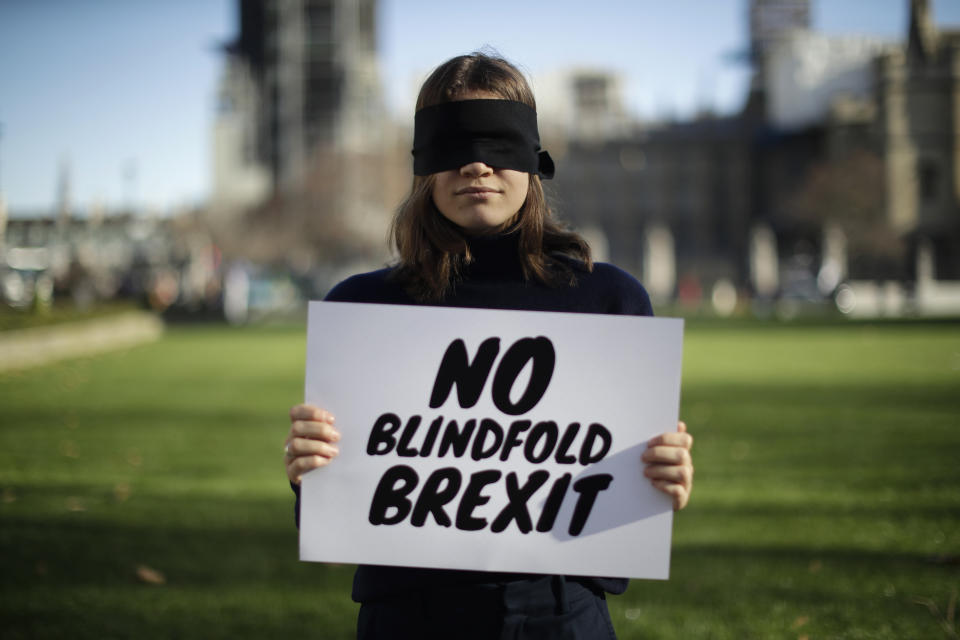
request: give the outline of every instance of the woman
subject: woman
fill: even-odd
[[[413,186],[394,217],[392,233],[400,260],[392,267],[352,277],[337,285],[325,299],[334,301],[641,315],[653,315],[647,293],[633,277],[612,265],[592,262],[586,242],[554,221],[545,199],[541,179],[553,177],[553,161],[539,146],[534,96],[522,74],[507,61],[483,53],[454,58],[437,68],[421,87],[415,117]],[[547,576],[360,565],[355,576],[352,598],[361,603],[358,638],[615,638],[605,601],[606,593],[622,593],[628,584],[626,579]],[[330,411],[310,405],[297,405],[290,410],[291,428],[285,444],[285,466],[299,503],[299,486],[302,474],[334,461],[340,437]],[[671,496],[676,510],[686,506],[692,485],[691,437],[681,421],[676,430],[653,438],[640,459],[653,486]]]

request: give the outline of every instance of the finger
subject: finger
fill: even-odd
[[[290,440],[285,448],[286,453],[288,457],[293,458],[304,456],[321,456],[329,458],[333,458],[339,455],[339,450],[336,446],[320,440],[298,437]]]
[[[686,443],[687,441],[686,448],[688,449],[692,449],[694,437],[690,434],[688,432],[686,423],[682,421],[678,421],[678,433],[684,434],[687,438]]]
[[[291,408],[290,413],[291,422],[299,420],[308,421],[321,421],[330,423],[334,423],[335,419],[333,415],[325,410],[310,404],[298,404]]]
[[[289,475],[293,474],[298,476],[317,468],[325,466],[331,463],[333,458],[317,455],[305,455],[291,459],[285,464]]]
[[[337,442],[342,438],[340,434],[334,426],[328,422],[324,422],[297,420],[291,424],[290,436],[288,440],[299,437],[315,439],[330,442]]]
[[[691,486],[693,477],[693,468],[681,465],[649,465],[644,470],[644,475],[652,480],[663,480],[679,484],[688,489]]]
[[[303,475],[308,472],[327,465],[331,462],[331,458],[320,456],[302,456],[293,459],[286,466],[288,478],[293,484],[300,484]]]
[[[692,460],[688,449],[676,446],[653,446],[647,448],[641,456],[641,460],[646,463],[678,465],[685,465],[692,466]]]
[[[661,445],[682,447],[688,449],[692,448],[693,439],[690,434],[683,432],[669,432],[658,435],[647,442],[647,447]]]
[[[655,480],[651,482],[655,488],[670,496],[672,498],[674,510],[679,510],[685,507],[689,499],[689,495],[685,488],[680,485],[666,481],[660,480]]]

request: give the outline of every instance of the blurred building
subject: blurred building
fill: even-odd
[[[741,118],[719,118],[707,113],[690,122],[624,124],[621,103],[613,103],[608,116],[592,113],[589,122],[606,124],[605,128],[594,126],[571,128],[556,187],[556,204],[562,216],[594,236],[601,234],[608,259],[643,277],[655,298],[672,300],[683,277],[706,268],[712,276],[733,277],[737,275],[737,256],[745,250],[742,229],[749,211],[749,190],[742,188],[748,181],[750,132]],[[570,87],[579,97],[573,102],[591,105],[596,111],[602,108],[594,98],[580,96],[584,90],[592,91],[597,82],[594,73],[587,83],[573,76]],[[597,135],[610,130],[616,135]]]
[[[238,34],[226,47],[212,152],[214,182],[210,206],[211,226],[229,258],[292,269],[297,275],[328,280],[330,276],[315,276],[319,268],[332,273],[349,260],[378,265],[385,257],[384,229],[397,196],[395,134],[386,115],[376,56],[376,0],[237,0]]]
[[[770,40],[767,51],[763,54],[762,85],[765,91],[766,120],[771,127],[783,131],[796,130],[825,123],[832,105],[841,95],[845,99],[872,100],[876,83],[872,62],[879,56],[891,48],[891,43],[881,39],[858,36],[828,36],[803,29],[793,29],[781,33],[779,38]]]
[[[221,81],[214,159],[215,168],[226,170],[218,174],[214,197],[228,197],[236,185],[243,189],[259,181],[260,177],[235,180],[228,170],[232,166],[245,170],[256,169],[266,176],[270,188],[277,189],[301,182],[307,174],[311,153],[322,146],[361,152],[376,148],[382,139],[384,117],[375,48],[376,0],[238,0],[239,34],[225,48],[225,68]]]
[[[772,200],[780,220],[813,219],[846,232],[850,279],[888,279],[921,289],[924,277],[960,281],[960,147],[956,144],[960,131],[960,30],[939,30],[932,20],[929,0],[911,0],[908,31],[903,42],[886,43],[860,38],[829,38],[801,32],[791,33],[771,51],[771,76],[767,83],[767,121],[775,130],[805,137],[812,145],[810,161],[798,179],[786,180]],[[829,243],[824,239],[818,247],[822,259]],[[921,268],[921,261],[927,261],[932,269]]]
[[[82,310],[106,301],[122,299],[139,303],[156,311],[179,310],[218,314],[221,304],[219,252],[194,211],[180,211],[167,218],[128,208],[110,211],[96,203],[80,211],[72,199],[70,163],[61,162],[52,210],[7,212],[0,193],[0,306],[42,312],[53,305],[68,302]]]
[[[810,29],[810,0],[752,0],[749,5],[749,28],[751,61],[762,71],[764,59],[771,46],[780,40],[784,34],[797,29]]]
[[[938,30],[931,20],[929,0],[914,0],[911,4],[911,19],[907,44],[880,57],[875,66],[878,81],[877,116],[888,185],[887,215],[899,230],[932,243],[938,272],[944,277],[960,280],[960,120],[960,30]]]
[[[214,214],[219,215],[235,213],[264,200],[272,189],[273,181],[271,167],[264,161],[259,142],[259,93],[249,66],[236,56],[228,54],[220,81],[217,103],[217,111],[213,127],[211,159],[212,163],[212,184],[209,204]]]
[[[960,34],[935,28],[927,0],[910,1],[910,26],[904,44],[857,37],[829,37],[809,31],[809,3],[802,0],[752,0],[749,13],[752,83],[741,112],[721,118],[706,112],[687,122],[635,123],[615,129],[598,126],[568,127],[569,143],[559,168],[555,197],[562,214],[577,226],[603,232],[611,259],[643,277],[656,299],[705,299],[732,286],[754,297],[814,301],[832,295],[845,280],[890,280],[907,297],[923,278],[960,279],[960,107]],[[574,78],[567,84],[575,102],[593,107],[586,123],[621,122],[621,108],[595,77],[584,82]]]
[[[61,207],[53,214],[41,212],[17,212],[7,221],[6,232],[0,240],[0,302],[15,308],[45,308],[56,302],[70,301],[76,308],[84,309],[108,300],[127,299],[158,311],[175,308],[194,312],[217,313],[220,307],[219,253],[201,227],[191,224],[188,216],[173,218],[146,217],[121,211],[108,214],[91,209],[79,217],[73,210]]]

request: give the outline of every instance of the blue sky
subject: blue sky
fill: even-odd
[[[0,189],[12,212],[53,208],[60,165],[69,163],[73,203],[83,210],[97,201],[110,209],[129,201],[159,210],[205,200],[209,185],[210,131],[221,59],[215,46],[235,33],[234,3],[229,0],[0,0]],[[478,4],[431,0],[380,0],[379,29],[382,74],[388,103],[398,115],[408,113],[417,82],[425,72],[448,57],[489,45],[522,66],[534,79],[571,65],[610,69],[623,73],[628,107],[639,116],[686,115],[704,103],[726,112],[741,105],[747,70],[728,59],[746,45],[746,0],[554,0],[550,3],[491,0]],[[813,0],[813,19],[816,30],[834,34],[865,34],[900,40],[906,33],[907,0]],[[960,25],[960,1],[932,0],[938,25]]]

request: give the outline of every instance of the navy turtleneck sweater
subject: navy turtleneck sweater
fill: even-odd
[[[470,238],[469,245],[474,259],[465,269],[451,294],[433,306],[635,315],[653,316],[648,294],[637,280],[617,267],[604,263],[595,263],[592,271],[588,271],[579,263],[564,257],[557,258],[570,265],[576,275],[576,285],[554,287],[526,280],[522,272],[516,234],[500,236]],[[352,597],[357,602],[373,601],[414,591],[440,589],[456,585],[498,582],[529,578],[525,575],[467,571],[360,565],[355,574]],[[401,284],[390,278],[393,269],[388,268],[353,276],[335,286],[324,299],[331,301],[414,305],[420,304],[406,293]],[[627,579],[570,577],[591,588],[621,594],[627,587]],[[296,510],[299,515],[300,487],[293,486],[297,499]]]

